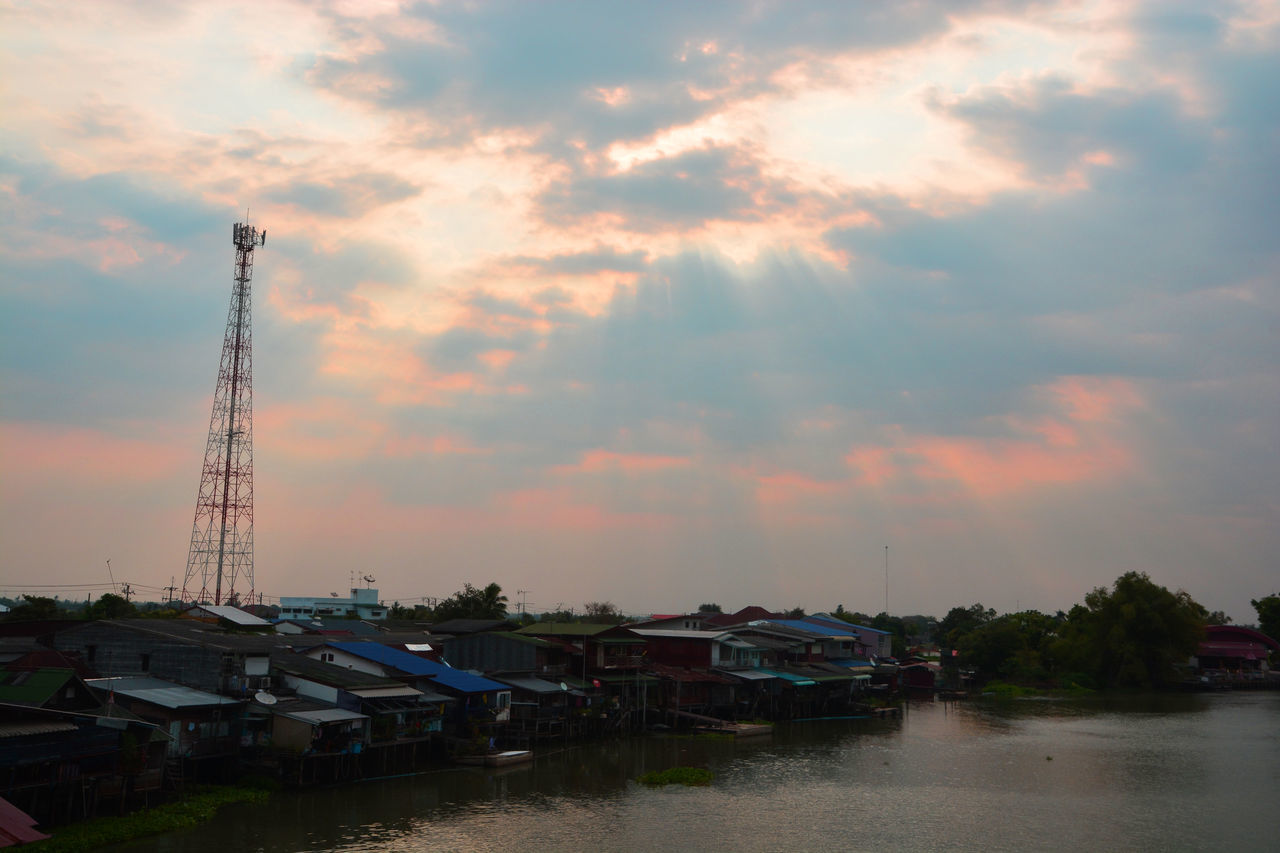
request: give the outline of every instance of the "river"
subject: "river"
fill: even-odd
[[[742,743],[712,738],[661,736],[582,746],[540,755],[533,765],[495,770],[468,768],[276,796],[268,804],[225,808],[215,823],[114,848],[117,853],[148,851],[405,851],[539,851],[1122,850],[1280,850],[1280,692],[1109,696],[1064,700],[1013,700],[911,705],[903,721],[829,721],[783,724],[770,739]],[[648,788],[633,781],[644,772],[679,765],[705,766],[716,773],[711,786]]]

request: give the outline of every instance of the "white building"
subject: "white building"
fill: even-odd
[[[350,597],[342,598],[332,594],[326,597],[281,597],[280,619],[293,619],[317,617],[352,618],[367,620],[384,620],[387,616],[387,608],[379,603],[378,596],[379,590],[375,588],[352,588]]]

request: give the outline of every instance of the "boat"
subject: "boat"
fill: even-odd
[[[455,758],[456,763],[475,766],[500,767],[531,762],[534,756],[533,752],[529,750],[507,750],[472,754],[460,755]]]

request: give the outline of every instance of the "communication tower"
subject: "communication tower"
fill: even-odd
[[[243,596],[252,603],[254,594],[253,551],[253,506],[251,281],[255,248],[265,245],[266,233],[246,223],[233,224],[233,243],[236,253],[233,288],[220,362],[182,592],[182,601],[219,604],[238,604]]]

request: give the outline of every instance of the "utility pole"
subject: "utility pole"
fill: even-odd
[[[884,547],[885,555],[885,602],[884,613],[888,617],[889,609],[889,547],[886,543]]]
[[[168,595],[166,603],[169,601],[173,601],[173,595],[178,589],[174,582],[174,578],[172,575],[171,578],[170,585],[164,588]]]
[[[127,603],[130,599],[131,595],[133,591],[129,583],[125,582],[127,583],[122,584],[120,591],[123,595]]]
[[[525,610],[525,597],[529,590],[520,589],[516,591],[520,599],[518,606],[520,615],[523,617]]]

